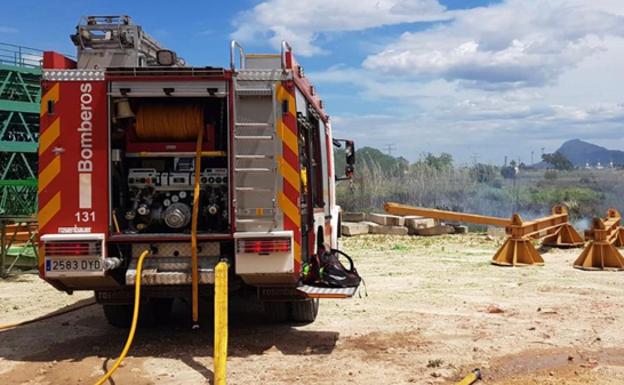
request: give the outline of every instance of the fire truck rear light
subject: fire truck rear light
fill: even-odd
[[[57,242],[45,242],[45,252],[46,256],[82,256],[101,255],[101,242]]]
[[[264,254],[277,253],[286,253],[291,251],[291,244],[290,239],[242,239],[237,241],[237,252],[240,253]]]

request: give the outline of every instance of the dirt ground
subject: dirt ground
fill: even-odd
[[[624,384],[624,272],[586,272],[571,268],[579,249],[544,251],[545,267],[504,268],[490,265],[489,260],[501,242],[476,234],[427,238],[419,237],[363,236],[343,240],[343,248],[354,256],[359,270],[366,280],[368,295],[348,300],[324,300],[316,323],[304,326],[271,325],[263,316],[258,305],[232,297],[229,335],[228,384],[452,384],[474,368],[481,368],[484,376],[483,383],[492,385],[549,384]],[[116,358],[126,338],[126,332],[107,325],[98,306],[94,305],[59,317],[0,332],[0,384],[92,384]],[[212,331],[209,313],[203,314],[204,323],[199,331],[189,331],[190,308],[180,301],[170,323],[159,327],[139,330],[128,358],[110,384],[210,384],[212,375]],[[90,293],[77,293],[72,296],[57,292],[34,276],[21,276],[0,282],[0,323],[21,320],[49,313],[66,305],[90,300]]]

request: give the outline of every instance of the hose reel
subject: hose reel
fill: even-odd
[[[135,131],[137,139],[144,141],[162,141],[186,142],[195,141],[198,135],[199,131],[205,129],[204,118],[204,106],[200,103],[189,103],[153,102],[141,102],[137,109]]]

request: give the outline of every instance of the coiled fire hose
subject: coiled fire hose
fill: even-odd
[[[123,349],[121,353],[113,365],[104,376],[102,376],[94,385],[100,385],[107,381],[118,368],[123,360],[124,360],[133,342],[138,321],[140,304],[141,284],[141,279],[144,259],[149,255],[149,250],[145,250],[139,257],[136,270],[135,287],[135,293],[133,313],[129,334]]]

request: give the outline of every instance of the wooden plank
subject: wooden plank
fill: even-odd
[[[390,214],[406,216],[409,215],[415,215],[438,219],[462,222],[487,225],[503,227],[507,226],[511,224],[511,220],[504,218],[479,215],[476,214],[460,213],[449,211],[416,207],[389,202],[384,205],[384,209]]]

